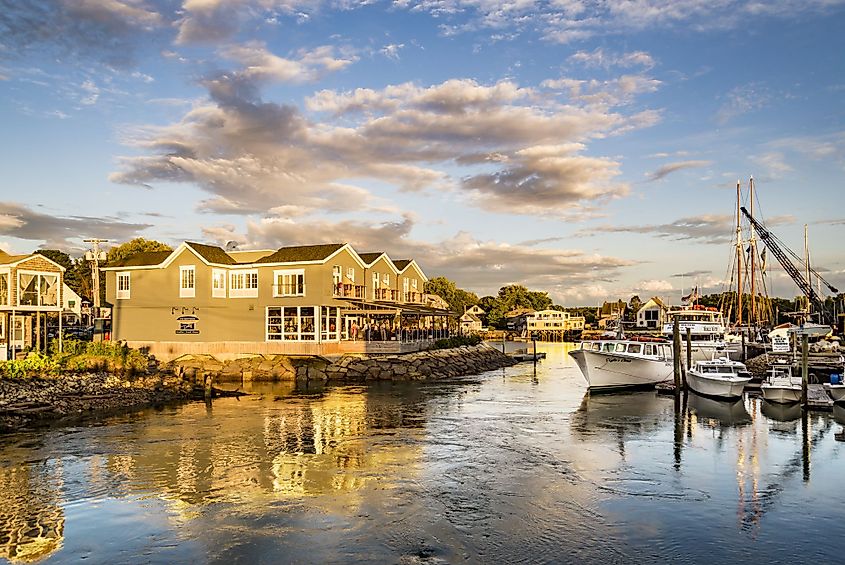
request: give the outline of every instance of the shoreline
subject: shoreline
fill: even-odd
[[[345,356],[332,360],[324,358],[298,359],[267,359],[263,356],[250,356],[237,361],[238,373],[225,373],[206,369],[207,364],[216,368],[221,364],[209,356],[193,356],[184,364],[169,364],[157,372],[126,378],[115,373],[97,372],[75,373],[17,379],[0,379],[0,434],[81,419],[98,419],[112,414],[129,412],[155,406],[203,399],[206,386],[211,386],[211,398],[245,394],[237,391],[213,388],[215,384],[229,384],[246,381],[320,383],[341,385],[396,381],[433,381],[480,374],[486,371],[513,365],[515,361],[497,349],[483,344],[400,355],[374,356]],[[281,365],[289,369],[283,372],[278,371]]]

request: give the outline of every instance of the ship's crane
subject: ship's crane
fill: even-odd
[[[813,288],[811,282],[807,280],[799,269],[792,263],[784,249],[794,257],[798,256],[793,252],[757,220],[752,217],[745,207],[741,207],[741,211],[754,227],[769,250],[776,258],[798,287],[824,318],[828,317],[823,300]],[[838,294],[838,289],[834,287],[812,268],[808,267],[808,271],[815,275],[833,294]]]

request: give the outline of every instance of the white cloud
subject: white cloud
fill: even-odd
[[[401,43],[398,44],[394,43],[383,46],[379,52],[386,57],[398,61],[400,57],[398,52],[406,46]]]
[[[648,174],[649,180],[654,181],[661,180],[670,174],[681,170],[695,168],[699,168],[707,166],[711,164],[711,162],[706,160],[688,160],[684,161],[670,163],[663,165],[651,173]]]

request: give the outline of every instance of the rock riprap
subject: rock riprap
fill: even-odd
[[[169,363],[164,369],[189,378],[212,374],[215,381],[264,380],[365,382],[382,380],[401,381],[448,378],[477,374],[487,371],[513,365],[515,361],[497,349],[485,344],[447,349],[432,350],[399,355],[345,355],[338,358],[247,355],[228,361],[221,361],[209,355],[185,355]]]

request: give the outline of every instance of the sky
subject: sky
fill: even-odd
[[[756,188],[755,215],[792,249],[803,251],[804,224],[808,225],[812,263],[835,287],[845,288],[843,171],[845,164],[845,0],[512,0],[501,2],[486,0],[0,0],[0,248],[17,254],[50,247],[81,255],[84,238],[99,237],[117,244],[138,236],[174,244],[187,240],[269,250],[287,245],[348,242],[360,251],[385,251],[394,259],[415,258],[429,276],[445,276],[483,297],[512,282],[547,292],[562,306],[592,305],[607,299],[659,296],[674,304],[697,283],[705,293],[724,290],[730,276],[737,180],[742,182],[746,206],[749,177]],[[789,297],[799,292],[781,270],[769,267],[771,294]]]

